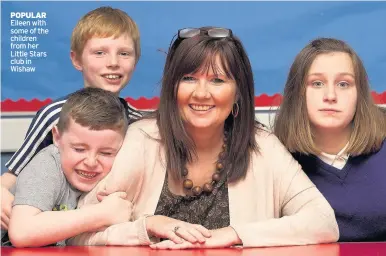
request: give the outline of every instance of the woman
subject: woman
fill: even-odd
[[[164,70],[159,108],[155,117],[134,123],[130,128],[110,174],[96,189],[82,200],[80,205],[98,202],[95,195],[100,192],[109,194],[115,191],[125,191],[134,205],[133,222],[116,225],[94,234],[85,234],[72,240],[76,244],[106,244],[135,245],[152,244],[151,248],[192,248],[225,247],[241,244],[245,247],[312,244],[337,241],[338,237],[337,226],[333,211],[325,199],[303,172],[297,163],[274,135],[268,132],[254,120],[254,84],[250,62],[240,41],[229,29],[208,27],[197,29],[180,29],[169,51]]]
[[[373,103],[366,71],[361,60],[352,48],[343,41],[330,38],[321,38],[311,42],[297,55],[289,73],[283,97],[283,101],[276,117],[274,131],[282,143],[293,153],[305,172],[327,199],[334,209],[339,227],[340,235],[340,241],[386,241],[386,205],[384,199],[386,195],[386,142],[386,126],[384,113]]]

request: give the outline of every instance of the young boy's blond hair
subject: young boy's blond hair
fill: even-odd
[[[131,37],[133,41],[135,49],[135,58],[137,63],[141,55],[139,30],[136,23],[134,21],[127,13],[119,9],[115,9],[111,7],[100,7],[89,12],[80,19],[72,32],[71,41],[71,49],[77,56],[81,56],[85,45],[88,40],[94,37],[103,38],[114,36],[115,39],[122,35],[127,35]]]

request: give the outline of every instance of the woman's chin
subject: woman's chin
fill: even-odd
[[[213,127],[213,123],[211,122],[205,122],[199,121],[201,122],[197,122],[191,123],[189,125],[190,127],[196,129],[210,129],[208,128]]]

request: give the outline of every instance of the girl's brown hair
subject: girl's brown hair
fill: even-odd
[[[287,148],[291,152],[297,152],[305,154],[311,154],[318,155],[320,151],[315,144],[306,106],[306,79],[311,65],[316,57],[320,54],[325,54],[335,52],[340,52],[347,53],[351,58],[354,66],[355,78],[358,94],[356,112],[352,122],[352,131],[348,147],[346,153],[353,155],[367,154],[379,150],[383,141],[386,137],[386,121],[385,114],[374,103],[371,94],[367,73],[361,60],[354,50],[346,43],[340,40],[329,38],[320,38],[310,42],[296,57],[290,69],[286,83],[283,96],[283,100],[275,118],[274,131],[280,140]]]

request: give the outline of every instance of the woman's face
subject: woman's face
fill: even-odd
[[[306,98],[308,114],[309,119],[313,128],[320,132],[335,132],[350,131],[349,125],[352,121],[356,111],[357,97],[357,92],[354,69],[352,59],[347,53],[337,52],[321,54],[316,57],[311,66],[307,76]]]
[[[235,80],[231,79],[226,76],[219,57],[217,55],[215,63],[216,71],[215,73],[211,66],[206,73],[200,71],[194,74],[185,74],[180,81],[177,94],[177,101],[180,114],[186,126],[193,128],[205,129],[212,128],[217,128],[224,125],[225,120],[229,115],[236,100],[236,85]]]

